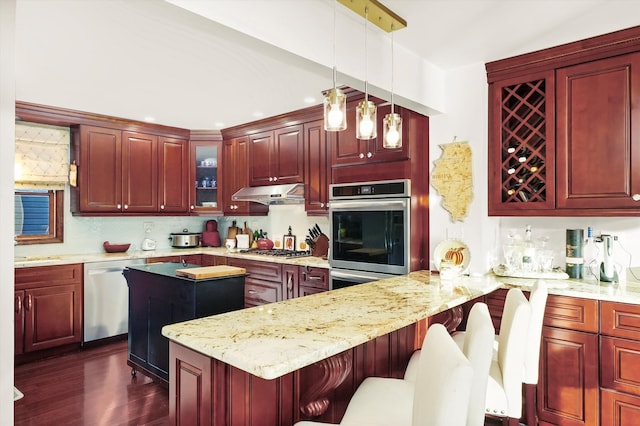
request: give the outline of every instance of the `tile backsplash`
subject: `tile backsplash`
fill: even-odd
[[[282,237],[288,232],[288,226],[292,226],[292,233],[297,236],[297,245],[304,240],[309,228],[317,223],[324,232],[328,234],[328,219],[324,217],[307,217],[303,205],[294,205],[270,206],[269,216],[247,217],[186,216],[104,217],[90,217],[72,216],[69,210],[69,190],[65,190],[65,217],[64,242],[59,244],[47,244],[15,246],[15,256],[36,256],[58,254],[103,253],[102,242],[107,241],[114,243],[132,243],[129,252],[141,250],[141,241],[147,237],[155,240],[157,249],[170,248],[169,234],[187,229],[191,232],[200,232],[204,230],[206,221],[213,219],[217,220],[221,238],[223,242],[229,227],[235,219],[238,226],[243,227],[245,222],[251,230],[262,229],[268,232],[269,238],[282,241]],[[144,223],[151,223],[151,231],[147,233],[144,229]]]

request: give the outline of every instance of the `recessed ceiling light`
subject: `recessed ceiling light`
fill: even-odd
[[[304,98],[304,102],[307,104],[312,104],[316,102],[316,98],[309,96]]]
[[[155,118],[151,116],[146,116],[145,118],[144,116],[144,121],[147,122],[155,122]]]

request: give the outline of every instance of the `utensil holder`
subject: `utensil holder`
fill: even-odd
[[[312,256],[326,258],[328,254],[329,242],[328,238],[325,234],[321,234],[313,240],[315,244],[312,249]]]

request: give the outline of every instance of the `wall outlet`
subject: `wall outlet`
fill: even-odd
[[[153,227],[153,222],[144,222],[143,224],[143,228],[145,233],[149,233],[152,231]]]

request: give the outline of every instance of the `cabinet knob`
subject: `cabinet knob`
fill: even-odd
[[[324,203],[320,203],[320,207],[323,208],[324,207]]]
[[[269,181],[272,182],[273,181],[273,177],[269,177]]]
[[[364,158],[364,154],[362,153],[360,153],[359,156],[359,158],[362,158],[360,159]]]
[[[117,204],[117,208],[120,209],[122,208],[122,205],[121,204]]]
[[[17,314],[21,314],[22,312],[22,300],[21,296],[17,296],[15,302],[15,313]]]
[[[124,206],[125,211],[127,208],[128,210],[128,206],[126,203]]]
[[[273,177],[273,180],[274,182],[278,180],[278,177]]]
[[[371,152],[367,152],[367,158],[371,158],[373,155]]]
[[[194,204],[193,206],[192,204],[190,207],[191,210],[194,210],[195,208]]]
[[[161,210],[164,210],[165,208],[164,204],[163,206],[162,204],[160,207]]]
[[[634,202],[635,201],[640,201],[640,194],[633,194],[632,198]]]

